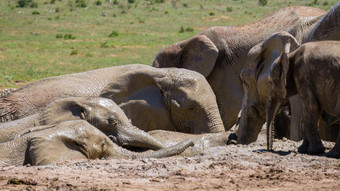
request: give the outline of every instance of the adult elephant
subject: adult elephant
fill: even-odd
[[[159,129],[198,134],[224,131],[224,129],[217,105],[215,96],[208,83],[204,77],[199,73],[183,69],[159,69],[149,66],[148,65],[129,65],[105,68],[81,73],[59,76],[45,79],[29,84],[0,98],[0,118],[2,122],[20,118],[39,112],[50,103],[59,98],[79,96],[102,97],[108,98],[117,103],[131,120],[133,125],[145,131]]]
[[[3,162],[14,165],[24,165],[28,164],[35,165],[44,165],[51,164],[68,160],[91,159],[97,159],[144,158],[159,158],[171,156],[179,154],[189,147],[193,145],[193,141],[189,139],[178,144],[172,147],[144,153],[140,153],[132,152],[119,146],[114,143],[102,132],[84,120],[72,120],[70,121],[65,121],[52,126],[46,126],[38,131],[28,133],[23,136],[8,142],[0,143],[0,160]]]
[[[58,124],[64,121],[79,120],[81,119],[87,121],[112,139],[117,145],[128,147],[134,147],[158,150],[159,149],[164,148],[163,144],[145,132],[133,126],[128,118],[115,102],[109,99],[97,97],[72,97],[68,98],[62,98],[55,101],[46,106],[41,113],[33,115],[13,121],[5,123],[0,123],[0,143],[10,141],[31,132],[39,131],[47,126],[50,126]]]
[[[206,77],[216,96],[219,109],[226,130],[230,129],[237,121],[237,117],[242,105],[243,95],[243,90],[240,77],[240,73],[244,65],[248,61],[247,54],[251,48],[262,41],[267,37],[275,32],[283,31],[287,31],[295,37],[300,42],[322,38],[327,36],[322,32],[331,33],[330,31],[320,29],[325,26],[332,26],[332,31],[339,30],[339,10],[338,12],[339,3],[337,3],[334,8],[327,13],[319,9],[308,7],[289,7],[281,9],[266,18],[252,24],[241,26],[219,26],[209,28],[189,39],[170,45],[159,52],[154,59],[153,66],[161,68],[172,67],[185,68],[196,71],[202,74]],[[337,35],[332,33],[332,37]]]

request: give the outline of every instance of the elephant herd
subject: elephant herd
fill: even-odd
[[[255,141],[262,127],[266,122],[268,149],[272,150],[274,128],[277,137],[283,136],[295,140],[303,139],[303,144],[297,149],[299,153],[318,154],[325,151],[320,138],[335,141],[335,146],[326,156],[340,159],[340,134],[339,130],[340,106],[340,41],[340,1],[327,12],[315,8],[305,7],[290,7],[278,10],[269,17],[248,25],[232,27],[227,26],[211,27],[188,39],[171,45],[158,52],[152,66],[136,64],[105,68],[79,73],[46,78],[29,84],[0,97],[0,161],[16,165],[44,165],[74,159],[93,159],[163,157],[184,154],[193,155],[208,147],[225,145],[230,142],[230,128],[237,124],[237,144],[248,144]]]

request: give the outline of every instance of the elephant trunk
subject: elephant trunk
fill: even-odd
[[[208,122],[209,132],[207,133],[215,133],[224,132],[225,130],[221,116],[218,109],[214,109],[216,110],[210,110],[212,111],[208,112]]]
[[[116,136],[112,138],[114,142],[121,146],[125,146],[143,148],[156,150],[160,149],[165,148],[163,144],[159,141],[147,133],[142,130],[141,130],[134,126],[130,125],[125,125],[125,126],[117,128],[117,132],[115,134]]]
[[[110,159],[125,158],[161,158],[168,157],[180,154],[181,153],[186,149],[189,147],[194,145],[193,140],[189,139],[186,140],[181,142],[173,146],[155,151],[147,151],[142,153],[136,152],[131,151],[121,147],[113,143],[112,147],[109,148],[109,151],[106,156],[103,157]]]
[[[281,104],[276,100],[278,99],[270,98],[269,97],[266,108],[266,125],[267,143],[267,150],[272,151],[273,149],[272,150],[274,139],[274,117],[279,109]]]

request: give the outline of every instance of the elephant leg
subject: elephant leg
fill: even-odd
[[[331,150],[331,151],[326,154],[327,157],[338,158],[340,158],[340,131],[339,129],[338,135],[336,140],[335,145]],[[340,128],[340,125],[339,126]]]
[[[303,154],[308,143],[308,146],[307,153],[312,154],[316,154],[323,153],[325,149],[321,141],[321,139],[319,133],[317,129],[318,122],[320,118],[321,114],[321,111],[316,98],[313,92],[310,88],[306,88],[301,90],[300,98],[305,98],[300,100],[302,100],[302,126],[304,133],[304,139],[303,144],[299,147],[298,151],[302,151]]]

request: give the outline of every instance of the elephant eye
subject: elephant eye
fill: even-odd
[[[190,105],[189,107],[188,105],[188,110],[193,111],[196,109],[195,105]]]
[[[80,114],[82,119],[87,120],[87,115],[85,110],[83,109],[81,109]]]

